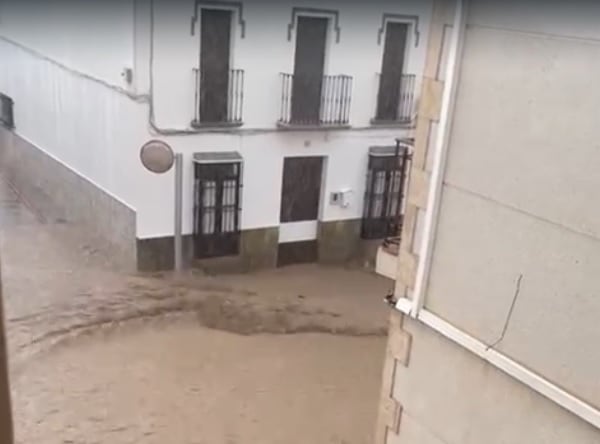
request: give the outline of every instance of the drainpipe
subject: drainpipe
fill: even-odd
[[[441,194],[445,169],[447,149],[456,95],[456,87],[462,51],[468,6],[468,0],[456,0],[456,5],[452,35],[444,81],[445,85],[442,97],[437,137],[434,149],[433,167],[427,201],[427,211],[425,216],[423,237],[420,248],[418,265],[410,315],[417,319],[424,302],[424,296],[431,264],[437,219],[439,212]]]

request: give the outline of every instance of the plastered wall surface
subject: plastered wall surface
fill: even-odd
[[[474,0],[470,10],[442,198],[442,203],[425,303],[427,309],[484,342],[492,343],[499,339],[517,288],[516,281],[522,275],[521,284],[506,335],[495,348],[596,407],[600,406],[600,358],[597,353],[600,280],[595,278],[600,257],[600,209],[594,203],[600,181],[596,166],[600,161],[600,129],[597,118],[600,90],[596,86],[600,63],[600,33],[592,21],[598,7],[582,1],[581,8],[567,9],[554,1],[541,10],[527,3],[509,3],[500,10],[492,2]]]
[[[67,0],[60,4],[69,11],[64,17],[52,16],[46,26],[60,27],[66,21],[75,23],[58,39],[47,29],[45,40],[26,33],[26,27],[6,24],[9,16],[15,22],[35,24],[41,17],[26,17],[27,7],[12,7],[0,15],[0,33],[26,48],[0,40],[0,89],[15,100],[16,133],[136,211],[137,237],[146,238],[173,235],[173,172],[158,176],[145,171],[139,161],[139,147],[152,137],[164,140],[184,156],[184,234],[192,231],[193,185],[192,154],[198,151],[239,151],[244,159],[242,230],[279,225],[280,186],[284,156],[318,155],[327,157],[320,219],[324,221],[357,219],[361,217],[369,145],[393,145],[393,138],[411,135],[410,129],[369,129],[334,131],[284,132],[275,130],[280,107],[279,71],[292,71],[294,40],[287,40],[287,27],[291,20],[293,6],[316,6],[278,2],[267,9],[266,2],[244,1],[245,38],[241,40],[239,23],[234,19],[232,66],[246,70],[244,109],[245,124],[241,133],[202,133],[191,135],[163,135],[150,128],[148,94],[150,90],[150,72],[154,81],[153,96],[156,124],[161,129],[188,129],[192,117],[194,93],[191,68],[197,65],[199,45],[198,29],[191,35],[192,2],[155,2],[154,51],[150,56],[149,4],[147,0],[124,2],[101,14],[83,14],[90,2]],[[430,2],[398,3],[380,0],[367,8],[354,3],[330,2],[316,7],[339,11],[340,43],[329,42],[326,70],[329,74],[348,74],[354,77],[351,125],[365,128],[373,114],[376,96],[375,74],[380,70],[383,45],[377,44],[383,13],[418,15],[420,38],[418,48],[410,41],[407,59],[407,72],[419,73],[423,66]],[[328,194],[344,188],[353,189],[352,200],[348,209],[329,205]],[[124,65],[135,66],[133,85],[125,85],[120,74]],[[135,100],[97,81],[91,80],[69,70],[65,66],[132,94],[143,95]],[[90,29],[89,36],[77,41],[86,26]],[[102,30],[112,30],[106,40],[101,40]],[[111,53],[110,57],[90,57],[91,54]],[[262,128],[268,131],[243,132],[253,128]],[[120,19],[113,23],[111,15],[118,15]],[[116,40],[123,43],[114,50]],[[40,59],[40,54],[52,60]]]
[[[592,444],[600,441],[600,431],[581,420],[456,344],[420,323],[405,319],[404,328],[413,336],[409,366],[397,366],[393,396],[400,401],[403,407],[399,434],[388,433],[387,444],[519,444],[524,443],[547,444],[561,444],[565,443]]]

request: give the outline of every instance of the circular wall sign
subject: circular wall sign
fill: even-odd
[[[169,171],[174,162],[174,153],[170,146],[164,142],[157,140],[151,140],[143,145],[140,151],[140,159],[145,168],[152,172],[160,174]]]

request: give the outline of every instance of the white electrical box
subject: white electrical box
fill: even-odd
[[[346,188],[338,191],[332,192],[330,196],[330,204],[338,206],[342,208],[346,208],[350,206],[352,202],[353,190],[349,189],[350,188]]]

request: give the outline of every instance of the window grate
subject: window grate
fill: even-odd
[[[401,231],[404,211],[404,199],[411,155],[407,146],[397,147],[395,155],[369,155],[369,159],[362,220],[361,237],[365,239],[381,239],[394,236],[399,236]]]
[[[230,163],[208,163],[195,165],[194,218],[195,257],[202,258],[234,255],[239,253],[240,223],[241,165],[238,161]]]

